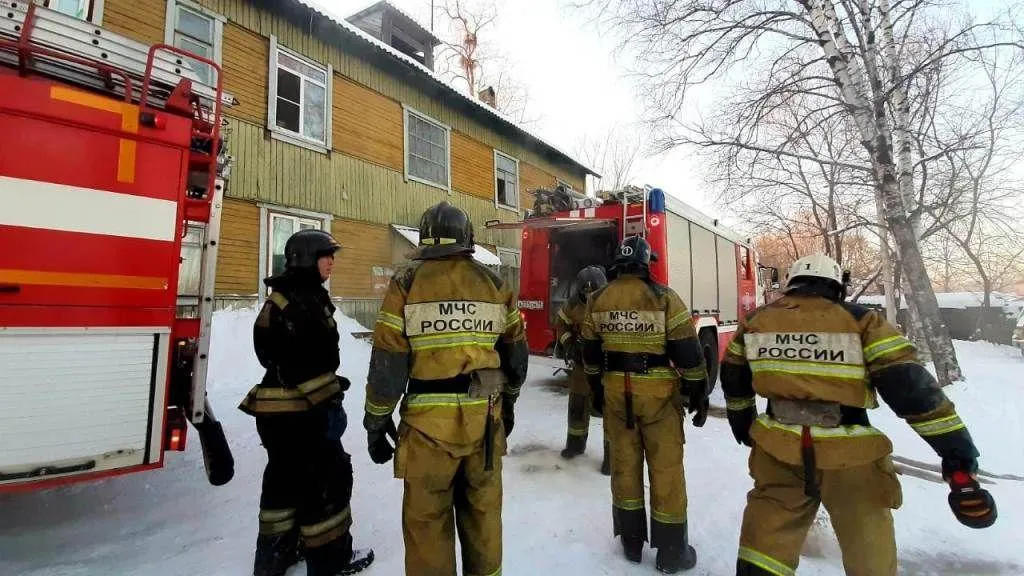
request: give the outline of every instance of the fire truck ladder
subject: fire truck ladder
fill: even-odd
[[[120,95],[129,92],[132,100],[142,99],[141,88],[147,73],[148,46],[71,16],[33,4],[26,0],[14,0],[4,3],[0,11],[0,39],[32,45],[33,51],[12,52],[0,50],[0,60],[23,69],[30,64],[34,71],[87,87]],[[165,52],[157,55],[150,72],[151,84],[150,102],[164,102],[183,78],[192,81],[192,91],[209,103],[217,92],[216,86],[208,82],[194,70],[204,64],[181,53]],[[120,73],[97,74],[97,67],[82,61],[104,63]],[[235,100],[229,94],[222,94],[221,98],[225,105],[229,105]],[[57,52],[60,56],[46,53]]]
[[[634,186],[627,186],[615,194],[622,206],[622,214],[621,241],[630,236],[638,235],[646,238],[647,207],[648,199],[648,190],[639,188]],[[632,216],[628,215],[628,209],[631,204],[641,204],[642,208],[642,214],[638,216]]]

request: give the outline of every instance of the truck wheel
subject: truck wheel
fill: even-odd
[[[719,369],[718,354],[718,345],[716,333],[713,329],[705,328],[699,332],[699,339],[703,352],[707,367],[710,384],[710,389],[713,391],[717,383]]]

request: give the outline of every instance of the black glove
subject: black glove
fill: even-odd
[[[367,438],[368,450],[371,460],[377,464],[383,464],[389,461],[392,457],[394,453],[394,448],[388,440],[386,436],[386,432],[385,428],[375,428],[367,431]]]
[[[326,402],[326,407],[328,423],[327,430],[327,437],[332,440],[340,439],[347,428],[347,415],[343,407],[343,394],[339,394]]]
[[[966,526],[977,529],[990,527],[996,521],[997,515],[996,504],[991,494],[986,490],[982,488],[972,474],[965,470],[955,470],[946,476],[947,461],[943,460],[944,476],[949,484],[951,492],[948,496],[948,503],[954,515],[960,523]]]
[[[705,424],[710,406],[709,399],[709,394],[706,376],[705,379],[700,381],[687,381],[689,385],[688,396],[689,400],[688,407],[688,412],[692,414],[696,413],[692,421],[693,425],[697,427],[701,427]]]
[[[511,433],[514,427],[515,422],[514,407],[514,402],[507,398],[503,398],[501,412],[501,416],[506,439]]]
[[[727,410],[727,418],[734,437],[738,443],[748,446],[752,445],[749,433],[751,427],[756,417],[756,410],[753,406],[739,410]]]
[[[351,384],[350,380],[345,377],[340,375],[336,375],[337,381],[340,387],[343,392],[347,391],[350,388]]]

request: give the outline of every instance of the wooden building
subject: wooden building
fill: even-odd
[[[262,279],[282,267],[284,240],[295,230],[312,227],[331,231],[343,245],[329,289],[345,311],[364,321],[373,316],[391,273],[412,247],[406,227],[417,227],[422,210],[444,198],[466,210],[474,222],[480,258],[512,281],[518,279],[519,237],[516,231],[487,230],[484,221],[522,219],[523,209],[532,205],[530,190],[562,182],[583,191],[587,167],[508,120],[486,103],[454,89],[432,70],[437,38],[388,2],[380,2],[344,20],[333,18],[303,0],[36,0],[147,44],[166,42],[211,57],[222,66],[224,87],[235,103],[225,110],[227,147],[235,160],[226,191],[216,288],[219,303],[250,302],[265,295]],[[197,282],[198,271],[187,261],[183,264],[182,293],[187,295]]]

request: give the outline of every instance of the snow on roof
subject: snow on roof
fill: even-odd
[[[983,299],[983,292],[951,292],[945,293],[937,292],[936,296],[940,308],[947,309],[967,309],[981,306]],[[1024,308],[1024,300],[1013,295],[998,292],[994,292],[990,295],[992,306],[1003,308],[1007,314],[1018,315]],[[872,305],[885,306],[885,295],[860,296],[857,303]],[[905,298],[901,304],[901,308],[907,308],[907,302]]]
[[[475,244],[475,250],[472,257],[478,262],[486,266],[499,266],[501,262],[500,258],[492,252],[479,244]],[[415,228],[400,225],[392,224],[392,228],[401,235],[414,246],[419,246],[419,230]]]
[[[375,38],[353,24],[336,16],[321,5],[320,0],[293,0],[330,20],[347,32],[379,50],[406,64],[436,83],[442,86],[469,103],[484,111],[568,159],[592,175],[601,176],[596,172],[563,150],[527,130],[506,115],[458,89],[429,68],[408,55]]]

